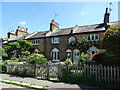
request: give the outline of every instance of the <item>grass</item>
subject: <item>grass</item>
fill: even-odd
[[[40,89],[51,88],[49,86],[39,85],[33,84],[29,84],[25,83],[22,81],[11,80],[7,79],[2,79],[4,80],[0,80],[0,82],[8,84],[11,84],[23,87],[33,89],[37,89],[40,90],[38,89],[42,90]]]

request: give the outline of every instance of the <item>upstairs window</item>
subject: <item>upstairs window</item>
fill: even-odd
[[[71,37],[68,39],[68,43],[75,42],[75,37]]]
[[[99,35],[97,34],[90,34],[92,35],[87,35],[87,40],[90,41],[98,41],[99,39]]]
[[[56,44],[60,43],[60,38],[58,37],[54,37],[56,38],[52,38],[52,44]]]
[[[40,41],[41,40],[34,40],[33,43],[33,45],[39,45]]]

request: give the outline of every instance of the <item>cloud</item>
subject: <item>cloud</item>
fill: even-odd
[[[83,11],[79,13],[81,14],[79,15],[84,15],[86,13]]]
[[[19,24],[24,25],[28,22],[22,21],[20,22],[19,23]]]

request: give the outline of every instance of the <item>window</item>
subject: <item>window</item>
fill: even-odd
[[[97,34],[90,34],[92,35],[87,35],[87,40],[90,41],[98,41],[99,39],[99,35]]]
[[[73,52],[73,59],[75,64],[76,64],[77,66],[78,62],[79,57],[78,56],[80,55],[80,51],[77,49],[76,48]]]
[[[52,61],[59,61],[59,50],[56,48],[55,48],[51,51],[51,55]]]
[[[89,50],[92,54],[93,55],[97,50],[97,48],[93,46],[89,48]]]
[[[35,45],[39,45],[40,41],[41,40],[34,40],[33,43]]]
[[[71,59],[72,61],[72,52],[69,48],[67,51],[66,49],[66,57],[67,59]]]
[[[39,50],[37,49],[36,48],[34,52],[37,54],[39,54]]]
[[[69,43],[74,42],[75,42],[75,37],[70,37],[68,40]]]
[[[60,42],[60,38],[58,37],[54,37],[56,38],[52,38],[52,43],[54,44],[58,44]]]

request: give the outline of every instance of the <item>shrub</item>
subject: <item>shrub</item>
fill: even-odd
[[[114,55],[114,57],[118,58],[119,63],[120,61],[119,57],[120,59],[120,25],[112,25],[112,27],[111,25],[109,29],[108,27],[108,29],[105,33],[102,39],[102,44],[105,49],[110,53]],[[114,44],[114,45],[113,46],[113,44]]]
[[[24,50],[23,55],[26,56],[30,55],[30,52],[29,51],[25,51]]]
[[[96,53],[94,54],[93,54],[91,59],[94,61],[95,61],[96,64],[100,64],[104,63],[104,59],[105,55],[104,53]]]
[[[38,64],[47,64],[47,60],[44,55],[40,54],[32,54],[28,56],[30,57],[30,63],[35,64],[35,63]]]
[[[3,54],[2,59],[4,60],[8,59],[8,54]]]
[[[12,60],[10,61],[14,62],[18,62],[20,60],[18,58],[14,57],[10,59]]]
[[[83,51],[80,56],[77,57],[79,58],[78,65],[83,65],[90,61],[91,55],[91,53],[89,51],[85,54]]]
[[[6,64],[4,61],[2,62],[0,62],[0,72],[5,73],[7,71]]]
[[[71,60],[69,59],[65,59],[67,60],[63,63],[68,66],[72,66],[73,64]]]

